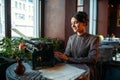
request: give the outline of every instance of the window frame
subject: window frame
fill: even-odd
[[[97,32],[97,0],[89,0],[89,2],[86,0],[87,1],[87,4],[85,4],[85,0],[83,0],[83,6],[82,7],[83,7],[83,11],[87,12],[88,13],[88,17],[89,17],[89,24],[88,24],[88,28],[87,29],[88,29],[88,31],[90,34],[96,35]],[[77,2],[77,11],[78,11],[78,8],[79,7]],[[87,5],[87,8],[84,8],[84,7],[86,7],[86,5]],[[86,9],[89,8],[89,9]],[[78,2],[78,0],[77,1]]]
[[[12,27],[11,22],[11,0],[5,0],[4,4],[5,2],[5,36],[8,37],[12,37],[11,30]],[[40,6],[40,4],[39,4],[40,2],[41,4],[41,8],[42,9],[40,9],[36,12],[39,12],[37,13],[38,17],[37,18],[39,22],[37,22],[37,29],[35,30],[39,30],[35,33],[37,33],[37,37],[41,37],[45,35],[43,34],[44,20],[44,0],[38,0],[39,2],[38,4],[37,5]],[[39,8],[40,8],[40,7],[37,7]],[[40,14],[40,15],[39,16],[39,14]]]

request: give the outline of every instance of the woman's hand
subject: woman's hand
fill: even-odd
[[[58,51],[55,51],[54,54],[56,56],[64,60],[64,61],[68,61],[69,58],[64,54]]]

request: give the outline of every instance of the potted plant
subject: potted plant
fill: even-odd
[[[21,38],[12,38],[4,37],[0,42],[2,43],[1,46],[0,56],[10,58],[17,58],[15,57],[20,55],[19,47],[19,44],[24,42],[25,41]]]

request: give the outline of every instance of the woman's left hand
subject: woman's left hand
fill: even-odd
[[[55,50],[54,55],[66,61],[68,61],[69,58],[64,54],[60,52],[56,51]]]

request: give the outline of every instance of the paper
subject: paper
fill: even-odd
[[[57,66],[56,66],[52,68],[46,69],[41,72],[43,72],[43,76],[49,79],[56,80],[73,80],[77,78],[83,74],[83,72],[84,74],[86,70],[75,67],[67,64],[64,65],[59,67]]]

